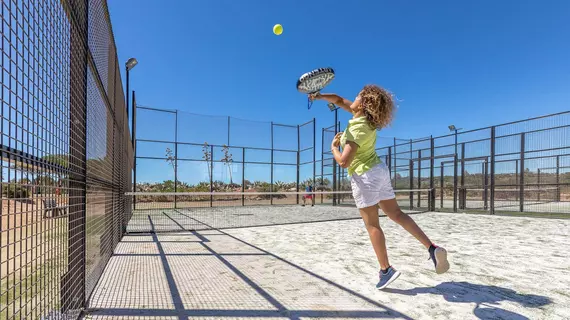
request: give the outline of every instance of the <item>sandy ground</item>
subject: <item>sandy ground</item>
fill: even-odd
[[[377,318],[412,319],[570,319],[570,265],[567,254],[570,220],[565,220],[440,213],[425,213],[412,216],[431,238],[448,249],[452,266],[449,272],[443,275],[436,275],[426,252],[413,237],[388,219],[380,218],[387,238],[391,262],[403,275],[386,290],[380,292],[374,288],[377,278],[377,263],[361,220],[352,220],[238,229],[126,236],[118,246],[90,300],[87,319],[368,319]]]
[[[15,310],[34,315],[40,313],[45,309],[53,308],[53,303],[57,300],[50,298],[60,296],[60,278],[67,270],[68,218],[65,214],[57,217],[44,217],[42,197],[35,197],[25,201],[16,201],[9,199],[2,199],[0,230],[0,287],[3,288],[0,303],[0,318],[10,317]],[[92,289],[96,283],[112,250],[109,231],[105,232],[106,228],[104,217],[105,213],[110,211],[114,207],[105,204],[110,197],[105,197],[95,193],[90,193],[87,201],[86,240],[86,285],[88,289]],[[57,201],[63,205],[67,205],[67,199],[63,197]],[[34,289],[39,287],[50,288],[36,293]],[[40,307],[36,301],[48,301]]]
[[[142,209],[137,205],[138,210],[134,211],[126,231],[130,233],[143,232],[166,232],[192,230],[202,230],[216,228],[231,228],[285,224],[308,222],[313,222],[360,218],[359,212],[349,200],[345,200],[342,206],[333,206],[317,202],[313,208],[308,201],[305,207],[296,204],[267,206],[263,205],[247,206],[241,206],[241,202],[233,206],[221,205],[210,207],[186,207],[182,204],[176,209],[172,207],[166,208],[154,208]],[[419,208],[411,210],[403,210],[407,212],[416,212],[427,211],[427,208]],[[409,204],[409,200],[399,200],[400,205],[404,206]]]
[[[6,199],[2,199],[2,211],[0,229],[0,241],[1,253],[0,257],[2,264],[0,275],[3,281],[6,275],[22,267],[28,267],[33,263],[37,264],[39,260],[38,256],[49,253],[53,253],[53,247],[56,246],[49,242],[60,234],[62,229],[62,223],[56,219],[43,219],[43,204],[40,198],[35,198],[27,201],[17,201]]]
[[[533,213],[568,213],[570,216],[570,201],[550,202],[540,202],[529,200],[523,202],[523,208],[524,212]],[[495,208],[496,212],[520,212],[520,201],[516,200],[505,201],[503,200],[497,200],[495,203]],[[478,200],[466,200],[466,210],[483,210],[484,206],[484,201]],[[442,207],[440,199],[436,199],[436,209],[443,208],[449,210],[453,208],[453,199],[444,199]],[[487,204],[487,211],[490,206],[490,201]]]
[[[260,226],[293,223],[326,221],[361,218],[358,212],[353,206],[331,206],[326,204],[322,205],[318,203],[313,207],[296,205],[250,206],[242,206],[238,203],[234,206],[200,207],[185,207],[182,203],[178,209],[171,208],[156,208],[136,209],[127,227],[129,233],[154,231],[161,232],[166,232],[190,230],[201,230],[215,228],[230,228]],[[555,214],[562,216],[566,215],[570,216],[570,202],[544,203],[538,204],[529,202],[524,204],[528,215],[548,217]],[[518,204],[496,202],[496,213],[517,213],[520,209]],[[423,201],[422,207],[404,211],[408,213],[415,213],[427,211],[427,201]],[[453,210],[453,200],[444,200],[443,210]],[[477,202],[467,201],[468,208],[478,208],[482,210],[483,202],[477,207]],[[409,205],[409,200],[398,200],[402,207]],[[440,210],[440,202],[436,202],[436,209]],[[417,202],[413,203],[417,206]]]

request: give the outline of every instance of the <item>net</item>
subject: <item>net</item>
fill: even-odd
[[[360,219],[360,214],[356,207],[351,191],[337,191],[333,192],[198,192],[171,193],[133,192],[125,194],[132,199],[133,207],[133,214],[127,226],[127,233],[172,232],[262,226],[354,219]],[[415,207],[409,202],[410,190],[396,191],[396,197],[404,212],[425,212],[428,208],[428,190],[417,190],[413,192],[422,195],[424,205],[419,208],[414,200]]]

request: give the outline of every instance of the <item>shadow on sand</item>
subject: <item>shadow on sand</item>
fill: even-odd
[[[474,303],[475,307],[473,311],[474,315],[481,319],[511,319],[522,320],[528,318],[522,315],[493,306],[498,304],[503,301],[515,302],[524,307],[541,307],[550,304],[552,301],[547,297],[530,294],[521,294],[511,289],[489,285],[474,284],[467,282],[445,282],[433,287],[421,287],[405,290],[388,288],[384,290],[386,292],[411,296],[425,294],[442,295],[446,301],[458,303]]]

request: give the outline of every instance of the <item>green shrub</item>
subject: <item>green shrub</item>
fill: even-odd
[[[17,198],[15,199],[22,198],[26,198],[26,200],[29,196],[29,191],[25,187],[18,185],[8,185],[7,187],[5,186],[2,191],[2,195],[8,198]]]

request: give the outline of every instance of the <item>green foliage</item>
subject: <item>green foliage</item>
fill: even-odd
[[[172,167],[175,172],[176,170],[176,158],[171,149],[167,147],[166,150],[166,162],[168,162]]]
[[[27,188],[23,186],[15,184],[10,184],[8,185],[3,187],[2,192],[2,196],[9,198],[16,199],[27,199],[29,196],[29,192]]]
[[[210,190],[210,184],[206,182],[200,182],[200,183],[194,186],[190,186],[189,191],[190,192],[209,192]]]
[[[206,141],[203,145],[202,147],[203,157],[202,157],[205,162],[206,162],[208,170],[208,175],[211,179],[212,175],[212,170],[211,166],[212,164],[211,162],[212,158],[211,149]]]
[[[227,145],[223,145],[222,152],[223,150],[223,156],[221,160],[224,165],[228,167],[228,171],[230,176],[230,184],[233,184],[232,170],[233,158],[232,159],[233,155],[229,152],[229,148]]]
[[[67,168],[69,165],[69,155],[61,155],[56,154],[52,155],[48,155],[41,158],[43,159],[50,163],[56,164],[60,166],[65,167]]]
[[[269,192],[271,191],[271,187],[270,183],[266,182],[256,181],[254,183],[254,188],[256,192]]]
[[[316,177],[314,186],[314,190],[317,191],[331,191],[332,189],[332,183],[330,179],[329,178],[321,177]],[[312,179],[310,179],[306,181],[308,181],[312,182]]]
[[[274,182],[273,190],[274,192],[279,191],[283,191],[285,188],[287,184],[285,182],[279,181],[275,181],[277,182]]]
[[[244,180],[244,187],[247,192],[287,192],[296,189],[296,182],[275,181],[272,189],[268,181],[254,181]],[[174,181],[168,180],[159,183],[137,183],[137,192],[174,192]],[[332,181],[328,178],[316,177],[315,182],[310,178],[300,182],[299,187],[302,192],[307,185],[313,185],[315,191],[332,191]],[[178,181],[177,192],[210,192],[210,181],[203,181],[193,185]],[[484,178],[483,174],[471,171],[464,174],[464,185],[473,188],[484,188]],[[212,188],[213,192],[240,192],[242,187],[240,183],[228,183],[221,181],[212,181]],[[520,178],[520,174],[510,173],[502,173],[495,176],[496,186],[516,185]],[[36,178],[32,183],[45,185],[46,192],[53,192],[56,182],[53,178],[46,176]],[[443,192],[446,197],[453,195],[453,175],[445,175],[443,179]],[[429,174],[422,170],[422,176],[418,187],[418,178],[414,176],[413,188],[427,189],[430,185]],[[395,189],[410,189],[410,178],[397,173],[395,181]],[[540,183],[554,184],[556,180],[555,173],[540,172]],[[528,171],[525,175],[525,183],[530,184],[538,182],[538,172]],[[349,178],[340,178],[338,191],[351,191]],[[559,184],[570,184],[570,171],[559,174]],[[441,176],[434,176],[434,182],[438,192],[441,188]],[[461,186],[461,169],[458,173],[458,185]],[[568,188],[562,187],[562,194],[567,193]],[[490,185],[490,177],[487,177],[487,184]],[[274,195],[274,199],[281,196]],[[517,187],[508,187],[512,189]]]

